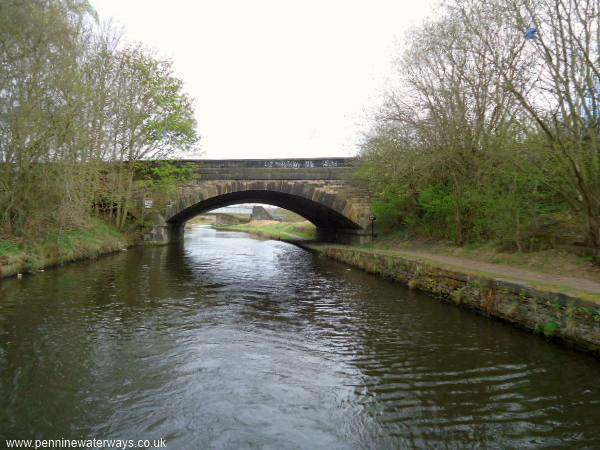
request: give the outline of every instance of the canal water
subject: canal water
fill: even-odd
[[[183,246],[137,248],[92,262],[75,264],[0,283],[0,448],[6,439],[165,439],[169,449],[235,449],[240,448],[307,449],[467,448],[598,448],[600,444],[600,361],[397,285],[319,257],[287,243],[254,239],[244,234],[197,227],[187,231]]]

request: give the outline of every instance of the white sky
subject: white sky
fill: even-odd
[[[184,80],[186,91],[194,100],[203,158],[281,158],[355,155],[361,132],[367,128],[367,115],[378,102],[392,70],[392,60],[407,29],[429,15],[432,0],[381,0],[359,1],[345,0],[91,0],[102,20],[113,18],[115,24],[124,27],[127,39],[143,43],[174,63],[175,74]]]

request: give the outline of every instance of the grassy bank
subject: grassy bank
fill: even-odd
[[[0,241],[0,279],[20,273],[25,273],[64,263],[82,259],[94,258],[102,254],[108,253],[119,250],[129,245],[127,237],[111,226],[100,220],[92,220],[88,224],[77,229],[65,230],[59,232],[49,233],[45,236],[34,240],[7,239]]]
[[[282,222],[263,220],[265,221],[252,221],[244,224],[228,225],[218,225],[214,227],[220,230],[235,231],[246,232],[258,236],[272,239],[285,240],[308,240],[315,239],[316,235],[316,229],[314,225],[308,221],[298,222]]]

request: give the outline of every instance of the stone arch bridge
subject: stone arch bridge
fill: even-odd
[[[310,159],[228,160],[181,160],[176,164],[192,166],[197,177],[180,185],[174,193],[159,201],[146,199],[145,217],[151,219],[144,232],[144,240],[156,242],[172,242],[181,239],[186,221],[204,212],[221,207],[243,203],[264,203],[288,209],[304,217],[316,225],[319,239],[344,243],[358,243],[368,241],[371,235],[370,204],[368,193],[352,179],[352,168],[355,158],[314,158]]]

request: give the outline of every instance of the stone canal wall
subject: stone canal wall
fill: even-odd
[[[529,330],[548,338],[559,340],[600,356],[600,302],[540,288],[528,286],[520,283],[496,278],[491,276],[468,273],[440,267],[430,263],[412,259],[400,255],[380,254],[350,247],[309,246],[311,250],[316,251],[336,260],[407,285],[410,289],[417,289],[454,304],[473,309],[489,317],[499,319]]]

